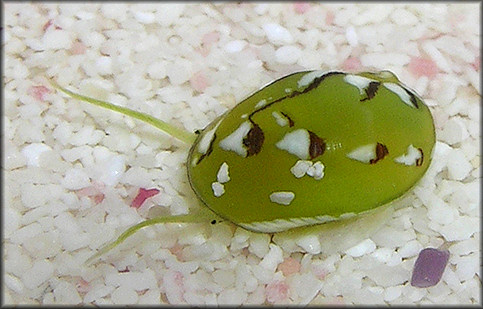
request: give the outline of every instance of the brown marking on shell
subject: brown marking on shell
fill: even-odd
[[[323,139],[319,137],[314,133],[310,131],[308,131],[310,139],[309,151],[309,155],[311,160],[323,154],[325,150],[326,146],[326,145]]]
[[[401,86],[406,92],[410,97],[410,102],[416,107],[414,108],[419,108],[419,105],[418,107],[416,96],[410,91],[404,87]]]
[[[380,82],[374,81],[372,82],[370,82],[368,86],[364,90],[366,94],[366,97],[360,100],[361,102],[363,101],[372,99],[376,94],[380,85]]]
[[[247,157],[258,154],[261,150],[264,140],[264,134],[262,129],[256,124],[252,122],[253,127],[251,128],[247,134],[247,135],[243,140],[243,145],[248,148],[247,149]]]
[[[420,151],[421,157],[416,160],[416,166],[421,166],[423,164],[424,158],[424,154],[422,148],[418,148],[419,153]]]
[[[248,118],[251,122],[253,115],[271,106],[288,98],[292,98],[299,95],[306,93],[318,87],[321,82],[328,77],[334,75],[338,75],[340,74],[345,75],[347,74],[343,72],[333,71],[334,72],[329,72],[320,76],[316,78],[305,88],[301,91],[294,91],[287,95],[276,100],[266,104],[262,107],[252,112],[248,117]],[[286,76],[287,77],[291,75]],[[293,73],[296,74],[298,73]]]
[[[369,161],[370,164],[374,164],[381,160],[387,155],[389,154],[388,150],[386,146],[380,143],[377,143],[376,148],[376,158]]]
[[[286,113],[282,112],[279,112],[285,117],[286,117],[289,122],[289,127],[293,127],[294,126],[294,122]]]
[[[411,102],[416,108],[419,108],[415,95],[413,93],[406,90],[409,93]]]
[[[305,93],[314,89],[318,87],[321,82],[328,77],[334,75],[343,74],[343,75],[347,74],[343,72],[333,71],[334,72],[329,72],[314,79],[304,90],[300,92],[296,91],[289,95],[291,97],[301,94]]]

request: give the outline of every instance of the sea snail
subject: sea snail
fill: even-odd
[[[302,71],[280,78],[257,91],[194,135],[172,127],[151,116],[73,93],[53,83],[55,87],[75,98],[105,107],[145,121],[188,143],[193,141],[186,164],[190,185],[202,203],[221,218],[251,231],[273,233],[307,225],[314,225],[345,218],[377,208],[400,197],[418,182],[429,166],[435,141],[435,129],[430,111],[417,94],[403,85],[393,73],[386,71],[353,74],[335,71]],[[151,219],[128,230],[115,242],[100,252],[107,251],[141,227],[161,222],[189,222],[212,221],[202,216],[186,215]]]

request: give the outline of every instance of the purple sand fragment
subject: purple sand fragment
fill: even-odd
[[[441,278],[448,261],[449,257],[449,251],[445,250],[444,251],[433,248],[427,248],[422,250],[419,254],[414,266],[411,281],[411,285],[413,286],[422,288],[434,286],[439,282]]]

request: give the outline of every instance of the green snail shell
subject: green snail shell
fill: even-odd
[[[224,219],[250,230],[260,232],[277,232],[296,227],[327,222],[349,217],[384,205],[401,196],[417,183],[429,166],[435,141],[435,129],[430,111],[419,96],[405,86],[390,71],[355,73],[307,71],[292,74],[276,80],[253,94],[207,126],[198,136],[191,148],[187,163],[189,182],[200,200],[210,209]]]

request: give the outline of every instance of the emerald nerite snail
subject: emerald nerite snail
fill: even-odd
[[[214,213],[222,218],[251,231],[272,233],[302,226],[319,224],[350,217],[371,210],[388,203],[401,196],[417,183],[429,166],[435,139],[435,132],[431,113],[420,97],[403,85],[393,73],[386,71],[354,74],[339,72],[305,71],[282,77],[259,90],[211,123],[203,130],[193,134],[175,128],[151,116],[73,93],[55,84],[53,85],[73,97],[143,120],[186,142],[193,142],[186,165],[190,184],[199,199]],[[196,214],[156,218],[143,222],[122,234],[117,241],[102,249],[99,254],[105,252],[142,227],[161,222],[210,222],[209,217]]]

